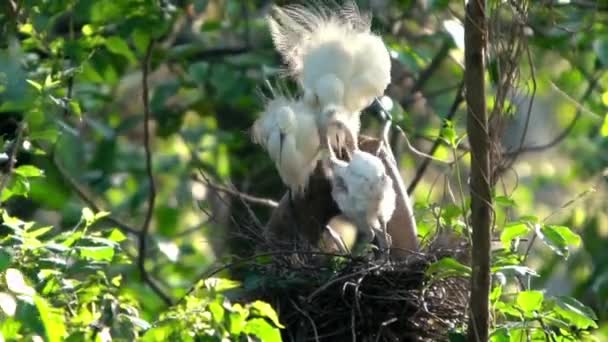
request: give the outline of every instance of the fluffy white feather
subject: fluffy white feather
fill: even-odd
[[[390,247],[390,238],[386,232],[386,224],[390,219],[395,209],[396,196],[391,179],[387,176],[384,165],[378,157],[363,151],[355,150],[349,163],[336,158],[330,150],[330,162],[333,173],[332,196],[345,216],[354,221],[358,227],[360,243],[368,243],[377,235],[381,249]]]
[[[264,147],[275,164],[282,180],[295,194],[304,190],[307,185],[310,174],[314,171],[319,157],[320,142],[317,129],[315,113],[307,104],[300,100],[294,100],[280,94],[267,103],[265,110],[252,127],[252,133],[253,141]]]
[[[370,31],[371,21],[369,16],[361,14],[354,2],[349,2],[342,8],[331,8],[320,6],[310,6],[292,5],[284,7],[274,7],[273,15],[268,20],[275,46],[287,63],[289,73],[297,78],[303,87],[305,101],[318,109],[318,123],[321,133],[334,133],[328,130],[328,123],[339,120],[356,137],[359,132],[360,111],[370,104],[376,96],[381,96],[390,82],[390,55],[381,38]],[[331,136],[333,145],[340,151],[342,147],[334,143],[344,138],[344,134],[336,133]]]
[[[306,92],[312,93],[318,96],[322,108],[329,103],[320,89],[319,83],[325,75],[333,74],[342,82],[345,98],[341,101],[348,111],[355,113],[359,112],[377,96],[381,96],[390,82],[390,56],[386,47],[380,37],[370,31],[371,22],[370,17],[361,14],[354,2],[348,2],[343,8],[330,8],[319,6],[306,7],[299,5],[274,8],[273,16],[268,19],[272,35],[276,47],[288,64],[289,72],[300,80]],[[328,101],[338,102],[340,99],[332,99]]]

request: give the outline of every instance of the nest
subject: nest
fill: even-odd
[[[276,252],[266,254],[264,259],[258,258],[256,262],[246,267],[244,284],[247,293],[241,299],[247,300],[260,299],[270,303],[278,313],[281,321],[286,327],[282,332],[285,341],[447,341],[449,332],[466,326],[469,289],[468,279],[455,277],[432,280],[426,276],[425,272],[429,265],[440,258],[454,253],[447,250],[413,254],[405,260],[397,263],[393,262],[373,261],[341,255],[310,251],[280,253]]]

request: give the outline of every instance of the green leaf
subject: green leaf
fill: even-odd
[[[600,133],[602,137],[608,137],[608,112],[604,117],[603,123],[600,130]],[[608,96],[603,96],[602,98],[606,97],[608,100]],[[604,94],[604,95],[608,94],[608,92]]]
[[[522,291],[517,295],[516,302],[519,307],[526,313],[531,313],[537,311],[541,309],[544,298],[543,292],[539,291]]]
[[[228,290],[240,287],[241,283],[240,282],[228,279],[218,278],[213,277],[204,280],[204,286],[209,290],[214,290],[218,292],[222,292]]]
[[[215,322],[219,324],[220,325],[222,325],[224,320],[225,315],[225,311],[222,305],[216,301],[213,302],[208,305],[209,312],[210,311]]]
[[[428,276],[429,275],[442,278],[444,277],[455,276],[469,277],[471,274],[471,268],[450,257],[446,257],[430,265],[426,272]]]
[[[248,321],[243,330],[243,332],[249,335],[252,335],[258,338],[262,341],[267,342],[281,342],[281,336],[279,330],[271,325],[269,322],[262,318],[255,318]]]
[[[37,238],[52,230],[53,228],[53,226],[48,226],[46,227],[42,227],[32,231],[28,231],[26,234],[27,237],[33,238]]]
[[[128,59],[130,63],[135,63],[136,59],[133,53],[130,49],[127,43],[121,38],[117,36],[112,36],[105,39],[105,44],[108,50],[115,54],[120,55]]]
[[[88,226],[93,222],[95,215],[91,209],[87,207],[83,207],[81,213],[82,219],[85,221],[87,226]]]
[[[592,310],[572,297],[557,297],[555,300],[556,304],[555,311],[565,320],[571,324],[575,325],[579,329],[587,329],[591,328],[595,329],[599,327],[596,322],[598,318]]]
[[[47,341],[54,342],[62,341],[66,333],[64,318],[61,309],[51,307],[47,301],[41,297],[35,296],[34,302],[39,314],[45,330]]]
[[[509,330],[506,328],[498,328],[493,331],[490,336],[490,342],[508,342],[510,341],[510,337]]]
[[[118,243],[123,241],[127,238],[126,237],[119,229],[113,229],[109,235],[107,239]]]
[[[539,238],[558,255],[563,256],[567,258],[569,253],[569,245],[579,246],[581,241],[579,236],[573,232],[567,227],[562,226],[544,225],[539,229],[537,225],[536,233]]]
[[[526,235],[530,230],[528,225],[524,223],[520,222],[514,222],[506,224],[501,233],[500,239],[502,243],[504,248],[509,248],[513,239]]]
[[[277,314],[273,307],[269,304],[265,302],[258,300],[250,304],[251,314],[267,318],[272,321],[275,326],[282,329],[285,328],[280,322]]]
[[[99,261],[110,261],[113,259],[115,252],[113,247],[78,247],[80,256],[84,258]]]
[[[68,104],[69,106],[70,112],[76,116],[76,117],[81,118],[82,116],[82,112],[80,104],[77,100],[70,100]]]
[[[504,196],[496,196],[495,199],[494,198],[496,204],[505,207],[514,207],[516,206],[516,202],[511,198]]]
[[[549,227],[553,230],[557,232],[566,242],[569,246],[570,245],[577,247],[580,246],[581,242],[581,237],[576,233],[572,231],[569,227],[563,226],[550,225]]]
[[[18,270],[13,268],[6,269],[5,279],[8,289],[14,293],[32,296],[35,294],[35,290],[30,286],[26,282],[22,273]]]
[[[21,165],[14,170],[15,174],[19,175],[23,177],[40,177],[44,175],[44,172],[38,168],[32,165]]]
[[[12,258],[11,254],[9,253],[5,250],[4,249],[0,249],[0,272],[2,272],[7,269],[10,264],[11,264]]]
[[[604,66],[608,66],[608,38],[604,36],[597,39],[593,42],[593,48],[597,56],[600,61]]]
[[[43,88],[43,85],[32,80],[28,79],[25,81],[37,90],[37,91],[41,92]]]

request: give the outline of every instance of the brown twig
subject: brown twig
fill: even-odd
[[[278,207],[278,202],[271,199],[258,197],[245,193],[241,192],[236,189],[234,189],[217,184],[213,183],[206,177],[203,179],[196,179],[201,182],[206,186],[214,190],[225,193],[238,198],[242,200],[250,203],[268,207],[270,208],[274,208]]]
[[[145,267],[145,263],[147,246],[147,237],[150,227],[155,205],[156,195],[156,187],[153,175],[152,152],[150,144],[150,124],[151,116],[149,104],[149,97],[148,76],[151,57],[154,45],[154,40],[151,40],[147,48],[142,67],[142,99],[144,111],[144,144],[146,164],[146,171],[148,179],[149,192],[148,195],[148,206],[139,237],[139,243],[137,264],[142,280],[149,285],[152,290],[168,305],[172,305],[172,299],[160,287],[148,272]]]
[[[104,211],[78,182],[70,175],[62,164],[57,159],[54,150],[51,153],[51,161],[61,176],[84,203],[91,209],[96,212]],[[102,221],[106,221],[111,224],[115,225],[121,230],[129,234],[136,236],[140,235],[141,232],[132,227],[111,216],[107,216],[102,219]]]
[[[513,156],[521,153],[534,152],[538,152],[546,150],[556,146],[564,140],[572,131],[576,125],[578,121],[582,115],[583,109],[578,106],[574,117],[572,120],[564,130],[549,142],[541,145],[523,146],[517,149],[512,151],[508,151],[504,152],[504,156]],[[590,80],[587,88],[582,96],[578,102],[583,102],[587,100],[591,95],[599,83],[599,77],[596,76]]]
[[[465,83],[461,82],[458,88],[457,93],[447,115],[446,115],[443,127],[445,127],[448,121],[452,119],[455,115],[460,105],[464,100],[463,93],[464,84]],[[418,168],[416,172],[414,177],[410,183],[407,190],[408,194],[412,194],[415,189],[425,173],[431,161],[431,158],[425,158],[421,165]],[[435,141],[432,146],[427,155],[433,156],[439,147],[442,143],[442,136],[440,135]]]

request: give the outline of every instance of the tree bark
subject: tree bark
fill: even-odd
[[[492,204],[490,170],[490,141],[488,129],[488,120],[486,110],[484,72],[484,57],[487,33],[487,28],[485,14],[485,0],[469,0],[466,5],[465,40],[465,79],[467,110],[467,131],[471,149],[471,167],[470,184],[471,206],[472,244],[471,252],[472,262],[470,313],[468,336],[468,341],[488,341],[489,319],[490,263],[490,227],[492,219]]]

